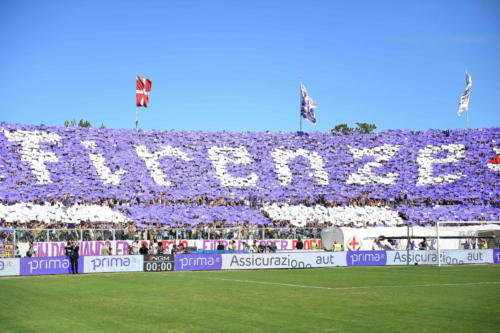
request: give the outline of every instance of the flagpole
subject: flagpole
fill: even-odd
[[[468,110],[468,106],[467,104],[466,113],[466,129],[469,129],[469,125]],[[468,72],[467,70],[467,66],[465,69],[466,77]]]
[[[135,126],[135,130],[138,130],[139,120],[138,116],[139,114],[139,110],[137,106],[136,107],[136,113]]]
[[[300,128],[299,126],[300,130],[298,131],[302,132],[302,119],[301,110],[302,106],[301,101],[302,103],[302,99],[301,84],[299,87],[299,95],[300,93],[299,100],[299,116]]]

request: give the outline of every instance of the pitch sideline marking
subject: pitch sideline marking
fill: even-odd
[[[270,285],[274,285],[292,287],[305,288],[312,289],[335,290],[345,290],[368,289],[397,288],[429,287],[450,286],[463,286],[486,285],[493,285],[500,284],[499,281],[488,282],[452,283],[422,284],[410,285],[392,285],[364,286],[342,287],[334,287],[316,286],[296,284],[283,283],[266,281],[248,280],[233,279],[212,277],[194,277],[197,279],[205,279],[226,281],[244,283],[248,283]]]

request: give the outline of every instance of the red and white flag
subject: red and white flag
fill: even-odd
[[[139,107],[147,107],[149,102],[149,96],[151,91],[152,85],[152,81],[148,79],[138,76],[136,76],[136,106]]]

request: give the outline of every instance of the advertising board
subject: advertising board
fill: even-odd
[[[143,268],[144,256],[134,255],[136,256],[92,256],[84,257],[84,272],[87,273],[110,272],[142,272]]]
[[[178,271],[206,270],[220,270],[222,267],[222,254],[188,254],[184,255],[175,255],[175,270]]]
[[[145,255],[143,259],[144,260],[144,264],[143,268],[144,272],[152,272],[173,271],[175,264],[174,259],[174,255]]]
[[[490,250],[442,250],[440,254],[441,260],[441,265],[477,264],[492,263],[493,261],[493,252]],[[407,265],[405,264],[414,265],[416,264],[421,265],[438,265],[438,260],[437,251],[433,250],[429,251],[387,251],[387,265]]]
[[[0,276],[13,276],[20,275],[20,259],[16,258],[4,259],[0,259]]]
[[[346,266],[346,252],[302,252],[298,253],[288,252],[286,253],[252,254],[222,254],[223,260],[222,269],[234,270],[235,269],[294,269],[320,267],[327,267]]]
[[[69,257],[52,257],[48,258],[20,258],[20,275],[36,275],[59,274],[71,274],[71,263]],[[78,272],[81,273],[83,272],[83,259],[80,257],[78,260]]]
[[[496,264],[500,264],[500,249],[497,249],[493,250],[493,263]]]
[[[387,255],[385,251],[350,251],[346,253],[347,258],[347,266],[363,266],[382,265],[386,265],[387,259]]]

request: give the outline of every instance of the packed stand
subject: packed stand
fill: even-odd
[[[326,226],[330,225],[358,227],[403,225],[408,221],[413,224],[426,225],[439,221],[499,220],[500,128],[444,131],[430,130],[425,132],[393,131],[374,134],[333,135],[325,133],[298,134],[290,133],[210,133],[183,131],[139,131],[16,125],[0,123],[0,217],[6,225],[16,228],[26,228],[27,224],[54,229],[70,226],[83,232],[86,225],[105,224],[113,225],[112,230],[121,230],[115,237],[131,237],[135,232],[131,228],[160,230],[183,229],[193,237],[205,237],[201,230],[236,226],[285,227]],[[55,231],[35,236],[41,239],[74,239],[76,231],[63,234]],[[106,239],[111,234],[103,234],[82,236]],[[166,237],[174,236],[167,231]]]

